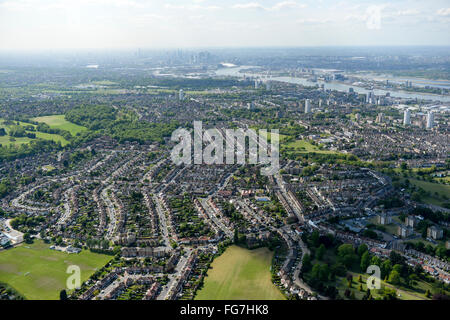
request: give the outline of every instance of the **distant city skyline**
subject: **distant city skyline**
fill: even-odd
[[[357,1],[305,0],[301,1],[287,0],[270,1],[264,0],[233,0],[229,1],[207,0],[152,1],[132,0],[56,0],[0,0],[0,50],[57,49],[94,49],[157,48],[224,47],[299,46],[339,46],[450,45],[450,2],[442,0],[420,1],[383,1],[367,0]]]

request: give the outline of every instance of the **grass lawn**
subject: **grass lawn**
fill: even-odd
[[[118,83],[108,80],[102,80],[100,81],[92,81],[92,83],[97,85],[101,85],[110,86],[115,85]]]
[[[249,250],[235,246],[231,246],[219,257],[215,259],[211,265],[213,267],[208,272],[203,288],[196,295],[196,300],[242,300],[246,299],[253,300],[259,299],[264,300],[284,300],[285,298],[279,289],[272,283],[270,269],[273,252],[265,248],[261,248],[253,250]]]
[[[5,136],[0,136],[0,144],[3,146],[15,145],[19,145],[28,143],[33,140],[27,137],[14,137],[15,141],[10,141],[10,136],[8,135]]]
[[[392,235],[398,235],[398,226],[394,223],[392,223],[384,225],[377,223],[378,219],[377,217],[373,217],[369,219],[369,222],[374,224],[377,226],[381,226],[385,228],[386,233],[388,233]],[[398,216],[394,216],[393,219],[394,221],[399,222]]]
[[[39,300],[50,300],[59,299],[59,292],[66,287],[66,280],[71,275],[66,273],[68,265],[78,265],[81,270],[81,282],[87,280],[92,273],[97,269],[102,267],[112,258],[111,256],[94,253],[84,250],[78,254],[71,254],[49,249],[49,245],[40,240],[35,240],[33,244],[23,244],[18,247],[6,250],[0,252],[0,281],[8,284],[28,299]]]
[[[432,195],[430,196],[425,197],[421,200],[425,203],[441,206],[446,202],[441,198],[444,194],[445,195],[449,198],[450,198],[450,186],[448,185],[441,184],[435,183],[419,180],[413,179],[409,179],[410,183],[414,184],[416,186],[420,187],[426,191],[431,192]],[[435,192],[437,192],[440,196],[439,198],[435,196]]]
[[[37,132],[36,130],[35,135],[36,133],[36,138],[47,140],[52,140],[55,142],[61,142],[61,145],[64,146],[70,143],[63,137],[57,134],[52,134],[40,132]]]
[[[253,126],[252,125],[251,129],[255,130],[258,135],[260,134],[263,138],[265,136],[267,140],[268,143],[270,143],[271,139],[271,134],[270,129],[265,129],[267,130],[266,134],[262,131],[258,131],[263,129],[265,128],[260,128]],[[278,138],[280,143],[288,137],[287,135],[282,134],[278,133]]]
[[[37,139],[49,140],[53,140],[55,142],[60,142],[63,147],[69,143],[65,138],[60,135],[56,134],[52,134],[35,131],[26,130],[26,132],[35,134]],[[10,141],[10,135],[0,136],[0,144],[4,146],[9,145],[19,145],[28,143],[36,139],[26,137],[14,137],[14,141]],[[4,128],[8,134],[11,127],[10,125],[5,125],[3,119],[0,119],[0,128]],[[36,127],[36,125],[19,121],[14,121],[15,124],[19,123],[19,125],[23,127],[30,126]]]
[[[396,287],[384,281],[381,281],[381,287],[386,287],[397,290],[397,298],[401,300],[428,300],[424,294],[427,288],[431,290],[431,285],[423,281],[418,281],[417,285],[414,287],[414,291],[410,289]],[[353,276],[352,287],[350,291],[355,293],[356,299],[361,300],[367,290],[366,281],[369,275],[360,273],[350,272]],[[341,297],[344,297],[344,293],[347,288],[347,281],[345,277],[337,277],[337,288]],[[359,285],[358,278],[360,274],[362,277],[362,286],[364,291],[359,291]],[[372,296],[375,298],[380,297],[376,290],[372,290]]]
[[[305,140],[298,140],[294,141],[282,144],[282,147],[286,149],[287,152],[292,151],[304,153],[309,153],[313,152],[321,154],[337,154],[337,152],[329,150],[324,149],[320,150],[318,146],[313,145],[307,141]]]
[[[51,127],[52,128],[62,129],[68,131],[73,135],[75,135],[80,132],[81,132],[88,129],[86,128],[70,122],[66,120],[64,115],[54,115],[50,116],[46,116],[33,118],[32,120],[45,123]]]

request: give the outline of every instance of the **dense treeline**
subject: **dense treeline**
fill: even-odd
[[[352,244],[343,243],[330,234],[321,236],[317,230],[309,234],[303,233],[302,240],[310,247],[311,254],[304,254],[302,266],[302,277],[308,284],[322,294],[335,299],[340,299],[339,285],[343,279],[347,279],[347,285],[342,294],[349,299],[355,299],[355,288],[364,293],[361,299],[366,300],[378,299],[389,300],[398,299],[395,291],[385,286],[373,292],[368,289],[364,289],[362,285],[362,278],[370,264],[380,267],[380,279],[399,288],[417,290],[418,282],[427,282],[433,288],[425,293],[425,297],[436,299],[448,299],[449,286],[436,280],[431,276],[425,273],[420,265],[412,267],[407,263],[404,257],[393,250],[387,259],[371,254],[364,243],[355,248]],[[355,284],[354,275],[359,275],[359,279]]]
[[[164,137],[168,137],[178,126],[177,122],[163,123],[152,123],[144,121],[133,120],[125,118],[121,118],[117,110],[111,107],[100,105],[90,106],[84,105],[73,109],[66,113],[66,119],[71,122],[84,126],[94,131],[98,131],[108,135],[120,142],[129,141],[135,141],[140,143],[151,142],[164,142]]]
[[[52,151],[61,149],[62,147],[60,143],[57,143],[51,140],[33,140],[26,144],[16,145],[0,146],[0,160],[12,160],[36,154],[41,152],[48,153]]]
[[[432,222],[437,223],[441,222],[450,223],[450,214],[442,211],[434,211],[430,209],[425,207],[420,206],[415,208],[414,208],[412,212],[413,215],[420,215],[427,219],[431,220]]]
[[[66,119],[71,122],[79,125],[84,126],[92,130],[104,129],[112,125],[112,122],[116,119],[116,115],[117,111],[112,107],[100,105],[93,106],[83,105],[78,107],[74,108],[66,113],[65,116]]]
[[[211,78],[199,79],[171,78],[147,78],[124,79],[120,79],[121,86],[129,88],[133,88],[137,85],[142,86],[152,86],[169,87],[176,90],[181,89],[185,90],[186,88],[198,90],[204,89],[208,89],[212,87],[223,88],[228,88],[233,86],[244,87],[251,85],[250,82],[239,81],[231,79],[215,79]]]

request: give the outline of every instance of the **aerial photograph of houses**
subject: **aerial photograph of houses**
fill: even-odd
[[[446,308],[450,299],[450,9],[448,0],[349,1],[215,0],[0,0],[0,301],[9,304],[56,300],[85,305],[85,301],[124,300],[173,313],[167,318],[213,318],[245,316],[272,318],[304,308],[329,309],[379,303],[438,303]]]

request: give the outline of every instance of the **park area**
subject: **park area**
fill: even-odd
[[[64,115],[53,115],[49,116],[46,116],[38,117],[31,119],[37,122],[42,122],[55,129],[60,129],[68,131],[73,135],[75,135],[80,132],[81,132],[88,129],[86,128],[70,122],[66,120]]]
[[[426,196],[421,199],[425,203],[434,205],[443,206],[447,202],[450,195],[450,185],[440,184],[442,183],[436,183],[415,179],[409,179],[410,183],[430,193]]]
[[[272,283],[270,270],[273,252],[266,248],[261,248],[252,250],[248,250],[237,246],[232,246],[227,248],[225,252],[213,261],[206,277],[203,288],[197,293],[196,300],[282,300],[286,298],[277,287]]]
[[[316,146],[305,140],[294,140],[296,141],[292,141],[282,144],[283,149],[287,152],[308,153],[329,154],[337,154],[337,152],[325,149],[326,148]]]
[[[83,249],[78,255],[49,249],[50,245],[40,240],[35,240],[33,244],[24,244],[18,247],[6,250],[0,251],[0,282],[6,283],[20,293],[27,299],[34,300],[52,300],[59,299],[60,290],[65,289],[67,278],[71,275],[66,273],[67,267],[71,265],[76,265],[80,267],[81,271],[81,282],[85,281],[98,269],[104,266],[107,262],[111,260],[111,256],[94,253]]]
[[[36,131],[37,126],[33,124],[20,121],[8,121],[0,118],[0,128],[5,129],[6,135],[0,135],[0,143],[2,146],[17,145],[25,144],[29,143],[34,140],[39,139],[48,140],[52,140],[57,143],[59,142],[63,147],[69,143],[63,136],[53,133],[48,133]],[[24,136],[17,137],[11,135],[11,131],[16,127],[20,127],[24,129]],[[26,134],[28,134],[31,133],[36,136],[33,138],[27,137]],[[85,127],[78,126],[67,121],[68,124],[82,128]],[[41,118],[47,118],[46,116]],[[54,128],[58,128],[55,125]],[[71,134],[74,134],[71,130]],[[32,130],[28,130],[31,128]]]

